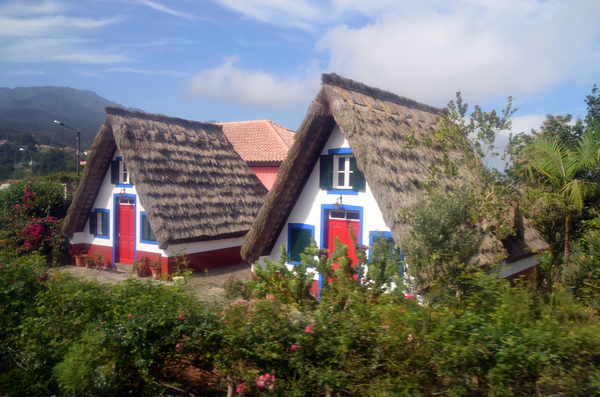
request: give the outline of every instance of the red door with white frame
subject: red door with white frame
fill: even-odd
[[[118,205],[118,219],[117,242],[117,252],[116,259],[118,263],[132,264],[134,262],[135,250],[135,214],[134,197],[120,197]]]
[[[356,239],[359,239],[360,223],[359,212],[355,211],[331,210],[328,215],[327,236],[327,247],[329,250],[329,257],[333,253],[335,244],[334,241],[335,237],[338,237],[342,243],[348,245],[348,255],[352,262],[352,266],[356,266],[358,263],[355,247],[350,234],[350,228],[351,228]],[[338,267],[338,265],[334,264],[334,269]]]

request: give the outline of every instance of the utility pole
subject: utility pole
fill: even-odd
[[[80,130],[70,127],[61,122],[57,120],[54,120],[54,124],[55,123],[59,125],[72,130],[76,132],[77,146],[76,150],[77,164],[76,163],[77,170],[77,174],[79,177],[80,173]]]

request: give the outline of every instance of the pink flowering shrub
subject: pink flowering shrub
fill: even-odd
[[[0,195],[0,203],[3,209],[0,218],[1,229],[0,238],[5,248],[10,248],[21,255],[33,252],[38,252],[46,257],[49,264],[58,265],[65,258],[66,241],[62,234],[62,221],[69,203],[64,197],[64,193],[61,185],[45,182],[27,181],[14,185]]]

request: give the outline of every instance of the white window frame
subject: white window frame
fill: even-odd
[[[350,159],[354,157],[352,154],[342,154],[338,155],[333,155],[333,189],[352,189],[352,185],[350,183],[351,175],[353,172],[351,169],[351,163]],[[340,159],[344,159],[344,170],[340,170],[339,165]],[[343,184],[339,184],[339,176],[343,174]]]
[[[129,173],[127,169],[124,161],[119,161],[119,184],[130,184],[129,177]]]

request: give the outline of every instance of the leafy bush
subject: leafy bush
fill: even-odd
[[[25,181],[13,185],[7,190],[0,192],[0,205],[2,209],[0,216],[0,238],[4,247],[15,250],[18,254],[27,254],[33,252],[38,252],[46,257],[49,263],[56,265],[60,264],[65,260],[66,240],[62,234],[62,219],[66,213],[69,203],[60,184],[48,182],[30,181]]]
[[[216,395],[220,394],[253,396],[280,395],[294,396],[335,395],[419,396],[424,395],[468,396],[593,395],[600,394],[600,324],[594,311],[573,299],[568,289],[557,289],[550,300],[522,285],[511,288],[508,283],[476,271],[462,272],[456,282],[467,287],[469,292],[458,297],[450,290],[440,291],[435,302],[423,306],[417,298],[406,293],[399,278],[382,277],[398,263],[384,255],[372,255],[367,273],[350,265],[340,244],[333,255],[340,266],[334,271],[328,270],[318,302],[303,299],[309,278],[294,281],[305,274],[273,263],[248,285],[231,280],[231,298],[252,291],[256,294],[240,296],[223,307],[201,302],[180,284],[166,284],[132,279],[121,285],[100,285],[49,271],[39,256],[15,257],[1,253],[0,284],[0,392],[10,396],[65,395],[97,396],[108,395]],[[320,256],[311,246],[303,258],[304,266],[312,268],[332,267],[333,261]],[[275,296],[266,298],[266,290]]]

